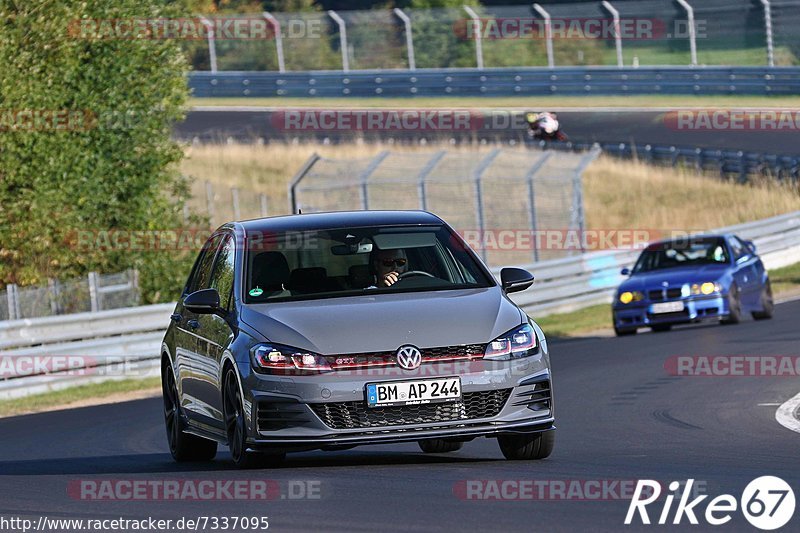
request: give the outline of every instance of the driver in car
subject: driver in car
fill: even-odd
[[[393,250],[380,250],[373,256],[373,269],[375,273],[378,287],[389,287],[398,281],[401,275],[408,270],[408,261],[404,249],[395,249]]]

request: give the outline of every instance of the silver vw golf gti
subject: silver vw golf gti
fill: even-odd
[[[265,465],[284,459],[286,452],[318,449],[339,450],[360,445],[416,441],[424,453],[454,452],[476,437],[496,438],[506,459],[545,459],[554,446],[554,419],[549,355],[542,330],[506,296],[531,286],[533,275],[516,268],[502,269],[500,284],[460,236],[436,215],[419,211],[363,211],[296,215],[230,223],[219,228],[207,242],[196,260],[162,344],[162,379],[165,420],[170,451],[176,461],[211,460],[220,444],[229,446],[234,463],[242,467]]]

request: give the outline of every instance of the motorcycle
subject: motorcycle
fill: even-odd
[[[528,135],[536,141],[552,142],[557,141],[563,142],[568,140],[568,136],[561,131],[559,122],[556,113],[546,112],[535,113],[530,111],[524,116],[529,127]]]

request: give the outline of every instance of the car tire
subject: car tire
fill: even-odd
[[[530,435],[507,435],[498,437],[499,448],[507,460],[539,460],[548,457],[552,452],[554,447],[555,435],[555,431],[549,431]]]
[[[634,335],[638,332],[636,328],[628,329],[622,329],[615,326],[614,327],[614,331],[616,336],[627,336]]]
[[[671,330],[672,325],[668,324],[662,324],[660,325],[655,325],[651,326],[651,330],[655,332],[666,332]]]
[[[162,366],[162,393],[164,408],[165,424],[170,452],[174,460],[178,462],[203,461],[213,460],[217,452],[217,442],[193,435],[184,432],[185,425],[178,397],[177,388],[173,371],[167,363]]]
[[[285,459],[285,453],[263,453],[247,450],[247,431],[241,394],[235,370],[230,367],[225,375],[223,391],[223,413],[226,432],[232,460],[237,467],[242,469],[265,468],[278,465]]]
[[[761,293],[761,297],[762,311],[752,312],[752,317],[756,320],[772,319],[774,312],[774,302],[771,288],[771,284],[768,279]]]
[[[722,324],[731,325],[740,323],[742,319],[741,304],[738,288],[735,284],[730,287],[728,298],[729,315],[722,320]]]
[[[445,453],[457,451],[462,448],[464,443],[459,441],[450,441],[442,439],[426,439],[418,441],[418,444],[421,450],[425,453]]]

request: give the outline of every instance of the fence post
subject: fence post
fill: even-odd
[[[417,177],[418,189],[418,194],[420,202],[420,209],[427,212],[427,203],[426,180],[428,176],[433,170],[439,162],[447,153],[445,150],[441,150],[433,155],[429,161],[426,164]]]
[[[588,165],[596,159],[602,151],[599,145],[595,143],[589,153],[584,156],[575,171],[573,179],[573,187],[574,191],[573,200],[573,219],[577,226],[579,232],[580,246],[581,253],[585,253],[584,240],[585,242],[585,217],[583,205],[583,197],[582,176]]]
[[[690,49],[691,65],[696,67],[697,63],[696,36],[696,32],[694,14],[692,6],[685,0],[677,0],[679,4],[683,7],[687,14],[687,21],[689,28]]]
[[[208,181],[205,182],[206,192],[207,214],[212,225],[214,221],[214,197],[213,188],[212,184]]]
[[[485,241],[485,222],[483,201],[482,194],[482,176],[486,169],[491,165],[493,161],[501,151],[500,149],[495,149],[480,161],[474,172],[473,176],[475,188],[478,229],[481,241],[483,244]],[[486,246],[482,244],[480,253],[482,258],[486,263]]]
[[[624,66],[622,52],[622,48],[621,33],[619,12],[607,0],[603,0],[602,4],[612,15],[614,22],[615,46],[616,47],[617,63],[618,67],[622,68]]]
[[[238,221],[241,219],[240,205],[239,196],[239,189],[234,187],[235,188],[231,188],[232,203],[234,219]]]
[[[536,234],[537,230],[537,218],[535,204],[535,194],[534,179],[535,175],[544,165],[551,156],[553,152],[548,151],[543,153],[539,160],[530,167],[525,177],[528,188],[529,206],[532,232],[534,236],[533,245],[534,263],[539,261],[538,239]]]
[[[299,205],[297,201],[296,191],[296,187],[314,165],[321,157],[315,152],[314,152],[295,175],[290,183],[289,190],[290,214],[296,214],[298,211]]]
[[[340,46],[342,53],[342,70],[345,72],[349,71],[349,55],[347,45],[346,23],[334,10],[329,10],[328,14],[338,26],[340,35]]]
[[[482,34],[481,36],[482,27],[481,22],[478,16],[472,8],[468,6],[462,6],[477,28],[475,35],[476,57],[477,69],[484,69],[482,46]]]
[[[394,8],[393,11],[396,16],[404,23],[406,38],[407,53],[408,59],[408,66],[409,70],[416,70],[414,49],[411,22],[409,17],[399,8]]]
[[[265,19],[272,25],[275,32],[276,51],[279,70],[281,73],[285,72],[285,66],[283,45],[282,38],[281,27],[279,22],[272,14],[265,10],[262,14]]]
[[[368,178],[377,168],[384,159],[389,155],[390,151],[382,151],[370,162],[365,170],[360,174],[359,179],[361,190],[362,210],[369,210],[368,193]]]
[[[262,193],[259,195],[260,201],[260,211],[261,217],[267,217],[268,215],[268,209],[267,198],[266,194]]]
[[[141,300],[140,296],[139,281],[139,274],[137,269],[131,269],[130,273],[131,279],[131,284],[134,295],[135,305],[139,305],[140,300]]]
[[[207,43],[208,42],[209,55],[211,72],[216,74],[217,70],[217,59],[215,41],[215,35],[214,24],[204,17],[199,18],[208,31]]]
[[[764,16],[767,50],[767,59],[769,67],[774,67],[774,52],[773,35],[772,24],[771,5],[769,0],[760,0],[764,8]]]
[[[51,278],[47,278],[50,303],[51,311],[53,315],[59,315],[59,301],[58,303],[59,287],[57,281]]]
[[[98,312],[100,308],[98,285],[97,272],[89,272],[88,277],[88,281],[90,298],[91,312]]]
[[[9,320],[19,319],[22,318],[20,308],[19,298],[18,293],[18,289],[17,285],[12,283],[6,286],[8,307],[9,313]]]
[[[545,27],[545,38],[548,63],[549,68],[554,68],[554,58],[552,32],[552,22],[551,17],[547,11],[538,3],[533,3],[533,9],[543,18]]]

